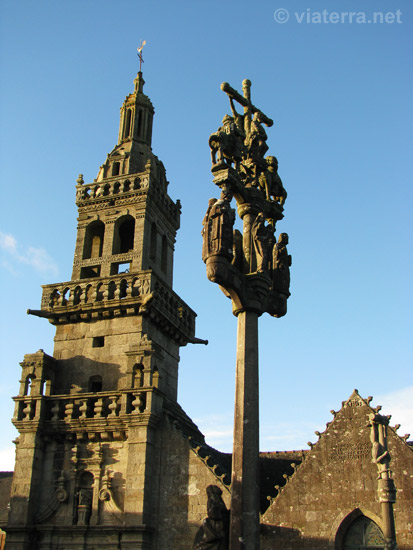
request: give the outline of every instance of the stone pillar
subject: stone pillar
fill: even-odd
[[[369,424],[371,427],[370,439],[372,443],[372,462],[377,464],[378,474],[378,482],[377,491],[382,513],[383,529],[386,550],[397,550],[393,505],[396,500],[396,490],[389,466],[391,459],[387,444],[387,429],[390,417],[383,416],[377,413],[380,407],[375,412],[369,415]]]
[[[232,463],[232,489],[230,531],[230,550],[258,550],[260,546],[259,521],[259,414],[258,381],[258,314],[253,311],[241,311],[238,315],[236,375],[233,454]]]

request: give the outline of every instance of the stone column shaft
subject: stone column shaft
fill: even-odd
[[[258,550],[260,546],[259,523],[259,412],[258,389],[258,313],[249,311],[243,311],[238,314],[236,377],[233,454],[232,461],[232,485],[230,535],[230,550]]]
[[[393,509],[393,502],[381,502],[382,517],[383,523],[383,533],[385,541],[385,550],[394,550],[397,548],[395,527]]]

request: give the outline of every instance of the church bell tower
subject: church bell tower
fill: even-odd
[[[51,357],[41,350],[24,356],[19,395],[14,398],[16,405],[13,421],[20,434],[16,441],[16,463],[7,536],[7,548],[11,550],[54,548],[155,548],[154,533],[158,503],[162,440],[160,427],[165,413],[179,415],[189,432],[197,430],[176,403],[179,347],[195,340],[195,314],[172,289],[174,243],[180,220],[181,203],[171,200],[167,191],[168,183],[163,164],[152,152],[151,144],[154,107],[143,91],[144,82],[141,70],[134,81],[134,91],[126,97],[121,108],[118,142],[108,155],[93,182],[86,184],[80,174],[75,188],[78,213],[77,235],[71,280],[43,286],[41,309],[27,312],[48,319],[56,328],[54,353]]]

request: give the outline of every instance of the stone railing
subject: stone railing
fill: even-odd
[[[94,199],[99,199],[111,197],[127,193],[132,193],[141,190],[145,190],[149,188],[150,178],[149,174],[143,174],[140,176],[119,177],[119,176],[108,178],[101,182],[95,182],[88,184],[83,184],[81,183],[76,186],[76,204],[81,205]]]
[[[153,389],[136,389],[120,392],[102,392],[73,395],[31,396],[14,397],[17,404],[14,420],[23,422],[40,420],[54,422],[62,421],[67,422],[106,419],[114,419],[120,417],[128,417],[150,412],[152,408],[151,401],[153,397]]]
[[[75,308],[80,309],[82,306],[95,304],[99,302],[116,301],[146,295],[151,292],[151,272],[139,272],[141,273],[127,274],[127,273],[101,278],[85,279],[60,283],[56,284],[44,285],[43,290],[41,305],[42,310],[59,312],[63,308]]]
[[[65,322],[74,315],[85,321],[92,319],[94,314],[98,315],[104,311],[116,310],[120,308],[127,314],[133,315],[138,312],[145,312],[149,309],[161,321],[162,319],[173,328],[178,330],[187,341],[191,341],[195,332],[195,314],[183,300],[150,271],[143,271],[134,273],[127,273],[101,278],[87,279],[47,285],[43,285],[43,291],[40,312],[29,310],[33,314],[48,317],[54,322]]]
[[[79,183],[76,187],[76,203],[78,207],[82,207],[92,203],[108,200],[122,196],[122,198],[149,192],[154,200],[160,205],[164,213],[167,213],[175,219],[179,220],[181,205],[179,200],[175,203],[168,195],[166,191],[158,181],[148,173],[143,173],[138,176],[134,175],[119,177],[119,176],[108,178],[101,182],[94,182],[90,184]]]

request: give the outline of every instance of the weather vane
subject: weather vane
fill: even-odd
[[[139,60],[140,65],[139,66],[139,72],[141,72],[142,66],[143,61],[144,63],[142,52],[143,48],[146,44],[146,40],[141,41],[140,46],[137,48]]]

